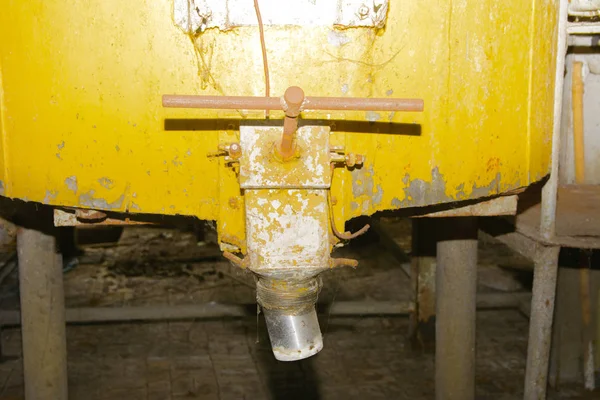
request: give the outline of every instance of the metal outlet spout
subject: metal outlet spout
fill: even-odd
[[[261,305],[265,318],[274,356],[278,361],[297,361],[316,355],[323,347],[323,342],[315,308],[315,304],[322,284],[319,276],[298,282],[260,278],[257,283],[257,301]]]

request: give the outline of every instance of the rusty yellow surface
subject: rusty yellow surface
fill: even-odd
[[[243,244],[243,198],[235,176],[214,153],[223,136],[236,137],[239,120],[265,117],[261,112],[228,111],[164,110],[161,106],[161,94],[264,95],[264,80],[258,28],[245,27],[223,32],[213,28],[191,39],[174,24],[170,0],[23,1],[7,0],[0,15],[0,83],[1,151],[0,190],[5,196],[56,205],[145,213],[182,214],[228,222],[219,224],[220,235],[232,235]],[[332,183],[336,217],[341,221],[380,210],[417,206],[492,195],[524,186],[542,178],[549,171],[557,2],[546,0],[469,1],[459,0],[444,2],[426,0],[418,2],[391,1],[385,29],[357,28],[266,26],[265,35],[271,78],[271,95],[281,95],[289,85],[299,85],[310,96],[417,97],[425,99],[425,113],[304,112],[303,119],[327,119],[332,121],[332,142],[344,144],[348,152],[367,155],[363,168],[337,168]]]

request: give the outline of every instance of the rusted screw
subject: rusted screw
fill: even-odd
[[[238,143],[232,143],[229,147],[228,152],[229,156],[233,159],[237,159],[236,160],[240,158],[242,154],[242,150],[240,144]]]
[[[369,7],[365,6],[367,5],[362,4],[359,9],[358,12],[360,19],[366,19],[369,14]]]
[[[365,157],[363,155],[350,153],[346,155],[345,160],[346,165],[351,168],[355,166],[356,165],[362,165],[364,162]]]

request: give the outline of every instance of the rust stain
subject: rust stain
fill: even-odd
[[[230,197],[228,201],[229,207],[233,209],[238,209],[239,207],[239,201],[237,198],[233,197]]]
[[[499,158],[491,158],[487,163],[486,171],[489,173],[491,173],[498,170],[501,164]]]

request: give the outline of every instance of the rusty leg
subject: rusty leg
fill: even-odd
[[[415,312],[411,316],[411,338],[414,346],[428,351],[435,349],[435,279],[437,232],[438,218],[413,218],[412,223],[411,277],[414,294]]]
[[[557,280],[559,247],[548,247],[540,246],[535,260],[534,275],[527,358],[524,399],[545,399],[548,373],[548,367],[551,339],[551,335]]]
[[[20,228],[17,235],[22,325],[23,363],[25,383],[25,396],[27,400],[48,399],[67,400],[67,383],[65,318],[62,264],[60,257],[55,250],[55,238],[38,231]]]
[[[439,231],[440,235],[437,248],[436,295],[436,359],[435,364],[436,398],[447,400],[474,400],[475,332],[477,248],[477,218],[469,217],[467,218],[449,218],[439,221],[444,224]]]

